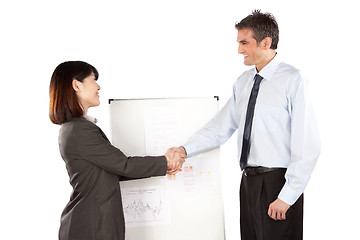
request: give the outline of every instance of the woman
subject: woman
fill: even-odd
[[[55,124],[61,124],[59,135],[59,146],[61,155],[65,162],[68,173],[73,190],[71,197],[62,214],[59,235],[60,240],[76,239],[87,240],[99,239],[124,240],[125,226],[120,193],[119,180],[141,178],[164,175],[168,173],[176,173],[184,161],[184,156],[177,154],[171,160],[169,155],[170,149],[164,156],[154,157],[127,157],[118,149],[112,145],[100,128],[95,125],[94,119],[86,115],[89,108],[100,104],[98,91],[101,87],[97,84],[98,72],[94,67],[87,63],[79,61],[71,61],[62,63],[56,67],[50,82],[50,105],[49,112],[50,120]]]

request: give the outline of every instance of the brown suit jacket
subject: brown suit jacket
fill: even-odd
[[[112,145],[99,127],[84,118],[73,118],[62,125],[59,135],[59,145],[61,155],[65,162],[68,173],[73,190],[70,199],[63,212],[61,218],[61,224],[59,232],[59,240],[123,240],[125,233],[125,227],[119,182],[122,178],[131,179],[165,175],[167,170],[167,162],[165,156],[155,157],[127,157],[118,149]]]

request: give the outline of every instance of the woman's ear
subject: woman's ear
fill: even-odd
[[[80,87],[78,86],[82,83],[81,82],[75,79],[72,81],[72,86],[76,93],[77,91],[77,93],[80,92]]]

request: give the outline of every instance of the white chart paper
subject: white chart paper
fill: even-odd
[[[155,186],[136,188],[123,188],[121,189],[123,208],[126,226],[127,227],[132,227],[147,226],[165,224],[170,224],[171,220],[170,212],[168,204],[168,201],[165,196],[164,187],[159,185],[160,186]]]
[[[144,110],[145,132],[145,139],[146,155],[164,155],[167,149],[171,147],[177,146],[179,142],[179,119],[178,112],[172,107],[156,107],[150,108]]]

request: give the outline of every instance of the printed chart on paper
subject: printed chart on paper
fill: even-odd
[[[128,227],[132,227],[163,224],[169,223],[170,219],[170,213],[167,201],[165,195],[164,190],[162,186],[150,186],[152,187],[132,188],[121,188],[122,196],[123,208],[126,225]]]

